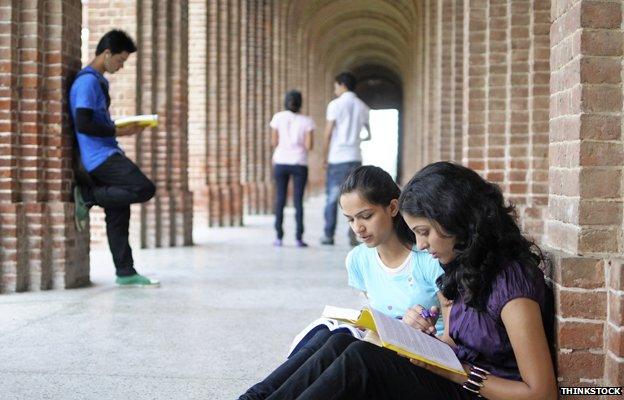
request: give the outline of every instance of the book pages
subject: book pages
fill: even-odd
[[[460,374],[465,375],[465,371],[451,347],[445,343],[429,335],[411,327],[399,320],[390,317],[380,312],[370,309],[369,311],[372,315],[380,338],[386,347],[390,348],[400,353],[408,356]]]
[[[326,305],[322,313],[322,317],[346,321],[352,323],[356,323],[360,315],[361,311],[359,310],[338,307]]]

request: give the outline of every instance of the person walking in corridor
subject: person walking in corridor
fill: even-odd
[[[307,163],[308,153],[313,147],[313,134],[316,127],[312,119],[308,116],[301,114],[302,96],[299,91],[293,90],[286,94],[284,104],[285,110],[275,114],[270,123],[271,131],[271,141],[274,148],[273,161],[274,170],[273,170],[276,187],[275,212],[275,228],[277,236],[274,244],[277,248],[283,245],[283,211],[286,201],[288,182],[292,175],[294,186],[293,197],[295,209],[296,229],[296,246],[301,247],[307,247],[307,244],[303,241],[304,223],[303,197],[308,177],[308,168]]]
[[[321,240],[322,245],[333,245],[337,216],[337,204],[340,190],[340,186],[351,171],[361,165],[361,158],[360,142],[371,139],[369,120],[369,108],[354,92],[356,81],[355,77],[349,72],[342,72],[335,77],[334,92],[337,97],[328,104],[326,114],[326,125],[324,133],[324,148],[326,175],[326,203],[324,211],[324,235]],[[356,245],[357,241],[353,232],[349,230],[350,241],[352,246]],[[360,134],[362,128],[366,128],[367,136],[361,139]]]
[[[130,159],[126,158],[115,137],[137,135],[145,128],[136,124],[132,124],[116,128],[109,114],[110,100],[108,80],[104,77],[104,73],[112,74],[120,70],[131,54],[137,50],[133,41],[125,32],[118,30],[111,30],[102,37],[97,45],[95,57],[90,64],[79,72],[70,89],[69,104],[80,154],[80,160],[91,181],[89,185],[78,185],[74,186],[75,216],[76,227],[79,231],[84,230],[88,224],[90,207],[97,205],[104,208],[107,237],[116,271],[118,286],[158,286],[159,282],[140,275],[135,269],[129,240],[130,204],[146,202],[154,196],[156,190],[154,185]]]

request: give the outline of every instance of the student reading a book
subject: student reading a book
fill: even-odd
[[[345,216],[354,232],[363,243],[352,249],[346,258],[349,285],[366,295],[369,306],[393,317],[402,317],[411,306],[421,305],[433,311],[438,310],[439,302],[436,281],[443,272],[438,262],[429,253],[416,249],[414,234],[406,224],[399,212],[398,205],[400,190],[389,174],[380,168],[372,166],[361,166],[351,172],[341,186],[340,205]],[[251,388],[241,396],[239,400],[264,399],[273,393],[315,353],[333,334],[326,328],[320,330],[299,350],[265,379]],[[441,319],[436,328],[440,332],[444,331]]]
[[[552,306],[542,271],[538,268],[542,259],[540,250],[522,235],[514,217],[514,207],[506,204],[499,188],[469,169],[449,162],[438,162],[423,168],[405,187],[400,199],[400,209],[410,229],[415,232],[418,248],[429,252],[442,263],[444,273],[438,281],[442,293],[450,302],[444,302],[449,329],[443,337],[462,363],[465,374],[452,373],[422,361],[410,360],[390,350],[341,334],[334,335],[267,399],[274,400],[303,399],[476,399],[480,396],[493,400],[516,400],[557,399],[557,390],[547,333],[552,322]],[[402,321],[424,332],[432,331],[435,318],[427,318],[421,306],[410,307]]]
[[[108,80],[104,77],[104,73],[113,74],[122,68],[130,55],[137,50],[133,41],[124,31],[112,30],[105,34],[98,43],[94,58],[91,63],[79,72],[70,89],[69,104],[80,154],[80,160],[90,179],[90,184],[76,185],[74,189],[75,213],[75,223],[79,231],[85,229],[88,223],[90,207],[96,205],[104,208],[106,228],[109,245],[116,271],[118,285],[127,286],[158,286],[158,282],[138,274],[135,270],[129,240],[130,204],[146,202],[155,195],[155,186],[130,159],[125,156],[115,137],[137,135],[146,127],[137,122],[118,127],[112,122],[109,111],[110,100]]]

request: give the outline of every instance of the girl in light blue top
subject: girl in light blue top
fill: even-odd
[[[419,304],[429,310],[439,310],[438,290],[436,280],[443,272],[438,261],[427,252],[418,250],[415,245],[415,237],[399,213],[398,206],[399,189],[388,174],[380,168],[372,166],[362,166],[353,171],[342,184],[340,203],[343,212],[353,230],[362,244],[356,247],[347,255],[346,262],[349,285],[365,293],[370,307],[394,317],[401,318],[410,307]],[[441,318],[436,327],[438,333],[442,333],[444,327]]]
[[[369,306],[390,316],[401,318],[411,306],[420,305],[426,307],[424,311],[437,313],[440,305],[435,281],[443,272],[437,260],[425,252],[415,249],[415,237],[399,213],[398,204],[400,190],[389,174],[380,168],[372,166],[361,166],[351,172],[341,187],[340,206],[351,227],[362,244],[354,248],[348,255],[346,260],[349,285],[361,291],[366,295]],[[317,332],[301,347],[293,352],[285,362],[272,372],[269,376],[246,391],[238,400],[254,400],[265,399],[272,395],[320,349],[334,332],[326,328]],[[438,335],[442,333],[443,325],[441,321],[436,327]]]

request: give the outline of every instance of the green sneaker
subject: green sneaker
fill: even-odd
[[[86,204],[84,200],[79,186],[77,184],[73,190],[74,201],[75,205],[74,216],[76,229],[81,232],[87,228],[89,221],[89,208]]]
[[[118,276],[116,279],[116,284],[120,286],[127,287],[159,287],[160,283],[158,280],[150,279],[144,276],[137,274],[129,276]]]

